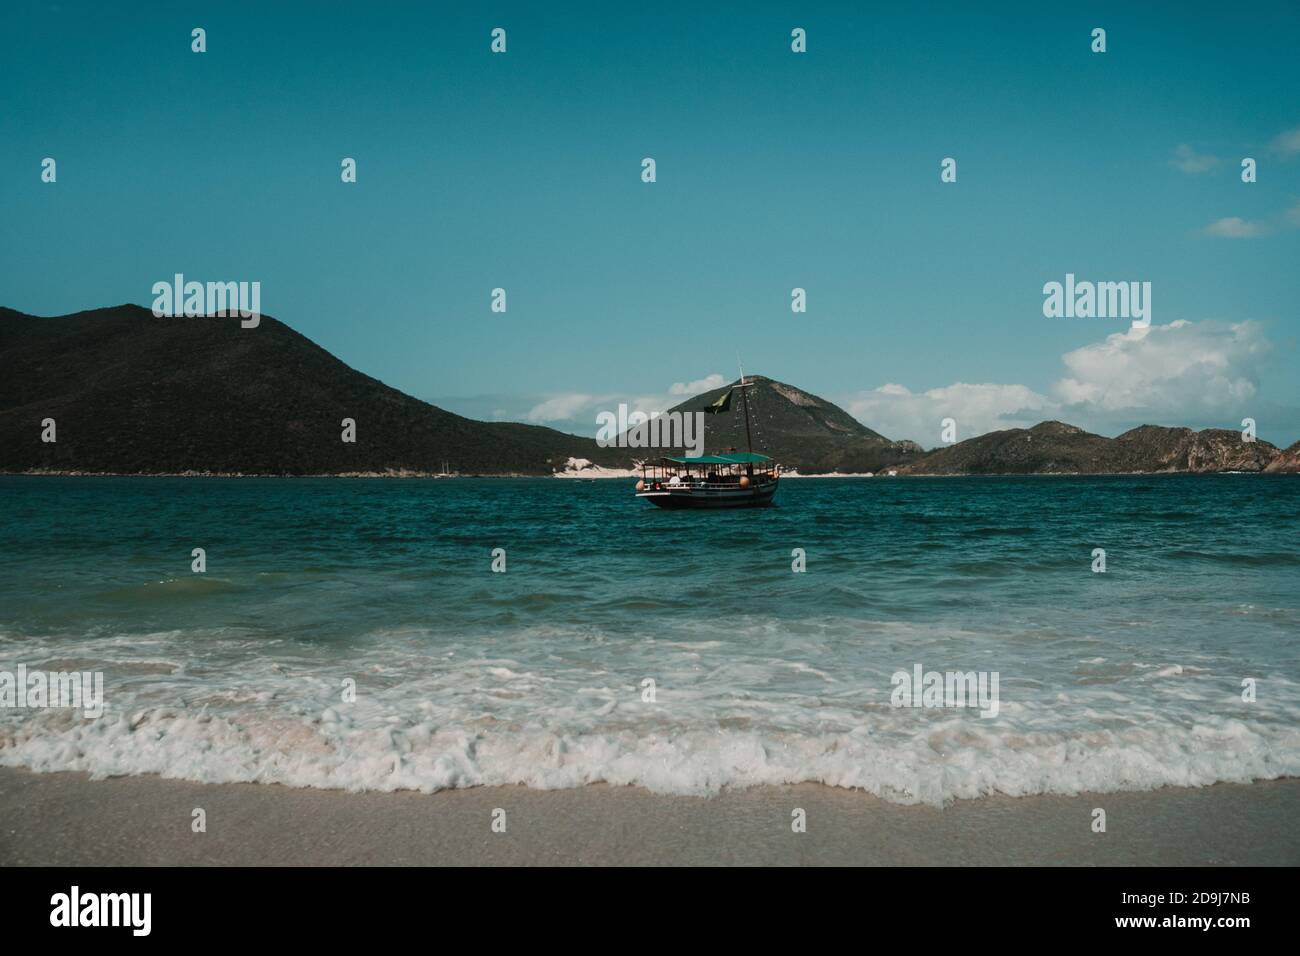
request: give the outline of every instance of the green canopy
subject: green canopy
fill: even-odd
[[[754,453],[728,453],[720,455],[709,455],[697,457],[664,457],[664,461],[687,465],[706,464],[748,464],[765,462],[774,460],[767,456]]]

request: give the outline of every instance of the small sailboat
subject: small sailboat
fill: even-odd
[[[733,392],[740,390],[748,452],[737,452],[733,449],[715,455],[668,457],[642,463],[642,476],[636,485],[636,497],[646,499],[661,508],[721,508],[758,507],[770,505],[776,493],[780,476],[780,467],[770,456],[753,453],[748,394],[745,390],[755,383],[745,381],[742,370],[739,382],[704,411],[710,415],[730,411]]]

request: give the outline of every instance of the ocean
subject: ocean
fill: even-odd
[[[0,766],[356,790],[434,790],[496,784],[563,789],[600,781],[680,794],[809,781],[868,791],[892,802],[937,804],[991,794],[1109,792],[1300,776],[1300,481],[1289,475],[786,479],[773,508],[712,513],[662,511],[632,497],[632,480],[1,477],[0,488],[0,670],[102,672],[105,712],[93,720],[72,708],[0,706]],[[898,673],[996,675],[996,708],[898,705]],[[206,572],[192,572],[193,548],[205,549]]]

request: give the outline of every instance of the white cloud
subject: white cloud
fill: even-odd
[[[1139,424],[1193,424],[1199,422],[1232,422],[1248,412],[1257,394],[1260,368],[1270,348],[1257,323],[1179,322],[1128,329],[1061,356],[1066,372],[1045,395],[1019,384],[957,384],[915,393],[902,385],[890,384],[854,395],[846,401],[846,409],[866,425],[891,438],[910,438],[929,448],[939,444],[940,422],[948,416],[956,420],[958,440],[996,430],[1033,425],[1044,419],[1059,419],[1095,432],[1112,433]]]
[[[1279,134],[1273,142],[1272,147],[1274,152],[1283,156],[1292,157],[1300,154],[1300,126]]]
[[[1257,237],[1266,233],[1266,228],[1261,224],[1249,222],[1238,217],[1227,217],[1218,220],[1205,227],[1203,233],[1211,237],[1236,239]]]
[[[568,393],[551,397],[533,406],[527,413],[526,417],[529,422],[540,423],[572,420],[583,408],[592,406],[600,401],[599,397],[584,393]]]
[[[1132,328],[1062,356],[1068,375],[1053,385],[1053,393],[1065,410],[1076,411],[1094,421],[1148,416],[1161,419],[1181,420],[1238,409],[1257,394],[1259,364],[1270,348],[1256,322],[1233,323],[1176,321],[1168,325]]]
[[[595,434],[597,413],[604,411],[617,412],[619,404],[625,404],[630,411],[640,411],[648,414],[666,411],[689,397],[720,387],[728,381],[720,374],[714,373],[694,381],[673,383],[664,393],[637,395],[626,393],[595,394],[577,391],[556,394],[537,399],[521,418],[527,422],[541,424],[578,434]]]
[[[959,440],[992,431],[1033,425],[1047,416],[1053,406],[1053,401],[1023,385],[957,383],[947,386],[914,393],[904,386],[892,383],[856,395],[847,402],[846,410],[856,418],[887,437],[913,439],[927,448],[939,444],[943,419],[951,417],[956,421]]]
[[[1198,154],[1189,144],[1179,144],[1174,151],[1174,158],[1170,160],[1170,164],[1188,174],[1198,174],[1210,171],[1220,163],[1219,159],[1213,155]]]
[[[728,381],[719,373],[713,373],[701,379],[688,383],[674,383],[669,390],[669,395],[689,397],[721,387]]]

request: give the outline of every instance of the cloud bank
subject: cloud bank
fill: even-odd
[[[1114,433],[1142,423],[1192,425],[1199,423],[1235,424],[1250,408],[1257,395],[1261,368],[1271,349],[1257,322],[1236,323],[1175,321],[1171,324],[1129,329],[1062,355],[1064,374],[1043,394],[1021,384],[958,383],[917,393],[894,383],[850,396],[845,403],[848,411],[865,424],[892,438],[912,438],[927,448],[939,444],[943,418],[955,419],[958,441],[994,430],[1030,426],[1044,419],[1059,419],[1095,432]]]
[[[533,402],[519,418],[530,423],[542,425],[577,434],[594,436],[597,430],[596,417],[600,411],[617,411],[619,404],[626,404],[630,411],[641,411],[647,413],[666,411],[692,396],[723,386],[729,380],[719,373],[712,373],[692,381],[672,383],[664,392],[651,394],[570,392],[554,394]]]

